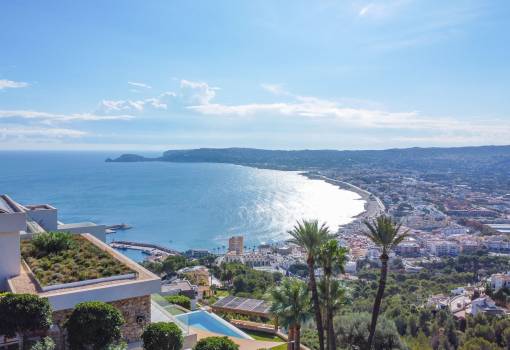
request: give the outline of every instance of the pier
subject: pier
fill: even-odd
[[[126,249],[139,250],[148,255],[154,256],[157,255],[163,256],[174,255],[181,255],[181,253],[176,250],[171,249],[166,247],[154,244],[149,243],[145,243],[126,241],[115,241],[109,244],[111,247],[119,249]]]

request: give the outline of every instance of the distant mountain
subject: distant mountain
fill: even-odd
[[[345,151],[331,150],[296,150],[292,151],[243,148],[225,148],[221,149],[207,148],[184,150],[171,150],[164,152],[161,157],[149,158],[133,154],[125,154],[115,159],[109,159],[106,161],[117,162],[163,161],[174,162],[199,162],[226,163],[276,169],[294,169],[360,167],[407,169],[420,170],[458,171],[462,169],[492,168],[499,171],[503,170],[508,171],[508,164],[510,164],[510,146],[481,146],[479,147],[436,148],[418,148],[375,150]]]

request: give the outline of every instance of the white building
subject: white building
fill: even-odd
[[[12,211],[19,213],[24,213],[24,218],[25,222],[21,230],[23,235],[31,235],[48,231],[58,231],[76,233],[88,233],[105,242],[106,238],[106,227],[103,225],[97,225],[91,222],[70,223],[66,224],[58,221],[58,209],[48,204],[22,205],[12,199],[8,195],[0,195],[0,212],[3,210]]]
[[[430,253],[438,257],[443,256],[457,256],[460,252],[460,248],[457,243],[449,241],[443,240],[435,240],[428,242],[428,249]]]
[[[490,279],[490,283],[491,289],[495,292],[502,288],[510,288],[510,273],[505,273],[507,274],[495,274],[491,275]]]
[[[495,302],[488,296],[484,296],[476,299],[472,301],[471,312],[472,315],[475,316],[479,313],[485,313],[491,315],[499,315],[506,314],[506,310],[500,307],[496,306]]]

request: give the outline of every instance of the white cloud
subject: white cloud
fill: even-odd
[[[368,18],[375,18],[380,19],[388,17],[394,14],[399,11],[402,7],[410,2],[410,0],[380,0],[376,1],[372,1],[364,4],[358,7],[358,16]]]
[[[184,103],[189,104],[197,104],[204,105],[209,103],[216,96],[216,92],[219,88],[210,86],[205,82],[201,82],[185,80],[181,80],[180,85],[181,91],[181,95]]]
[[[140,88],[148,89],[152,89],[152,86],[149,85],[141,82],[135,82],[129,81],[128,84],[135,87]]]
[[[3,140],[15,138],[17,139],[22,138],[32,138],[34,137],[47,139],[56,138],[76,138],[81,137],[86,135],[87,133],[83,131],[73,129],[61,128],[28,127],[18,126],[0,126],[0,140]]]
[[[180,80],[180,90],[176,93],[171,91],[165,92],[155,97],[137,100],[125,99],[127,100],[110,100],[106,99],[101,102],[99,108],[99,113],[110,114],[121,113],[133,113],[138,114],[142,113],[168,110],[170,105],[174,104],[176,106],[203,105],[209,104],[211,100],[215,98],[218,88],[210,86],[204,82],[185,80]]]
[[[265,83],[260,86],[265,90],[275,95],[287,95],[288,93],[283,87],[281,84],[271,84]]]
[[[0,79],[0,90],[4,89],[13,88],[24,88],[30,86],[30,84],[25,82],[20,82],[9,80],[4,79]]]
[[[93,114],[89,113],[64,114],[60,114],[45,112],[30,110],[0,110],[0,119],[5,118],[12,118],[33,119],[41,121],[46,123],[59,122],[82,121],[93,121],[116,120],[128,120],[133,118],[133,116],[127,115],[113,115],[115,116]]]

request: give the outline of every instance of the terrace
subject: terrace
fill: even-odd
[[[23,252],[27,259],[21,266],[19,275],[8,279],[8,288],[11,292],[37,294],[43,297],[47,297],[55,311],[70,309],[77,303],[82,301],[95,300],[109,302],[125,299],[148,296],[153,293],[160,291],[160,278],[116,251],[100,240],[89,234],[73,235],[79,244],[83,255],[75,254],[69,254],[65,251],[57,255],[63,259],[59,266],[48,267],[50,272],[37,270],[40,268],[45,269],[48,262],[56,257],[35,258],[27,251]],[[99,255],[88,259],[84,255],[92,252]],[[29,249],[29,242],[22,242],[23,249]],[[107,269],[104,264],[109,264]],[[74,271],[79,271],[77,275]]]
[[[135,271],[119,261],[84,236],[78,235],[69,236],[70,243],[67,248],[51,254],[46,254],[42,255],[34,244],[34,240],[23,240],[21,243],[21,253],[27,266],[26,269],[30,270],[35,276],[37,282],[43,291],[79,285],[91,284],[99,281],[96,280],[106,281],[110,279],[133,279],[137,277]],[[83,282],[78,284],[75,282]]]

